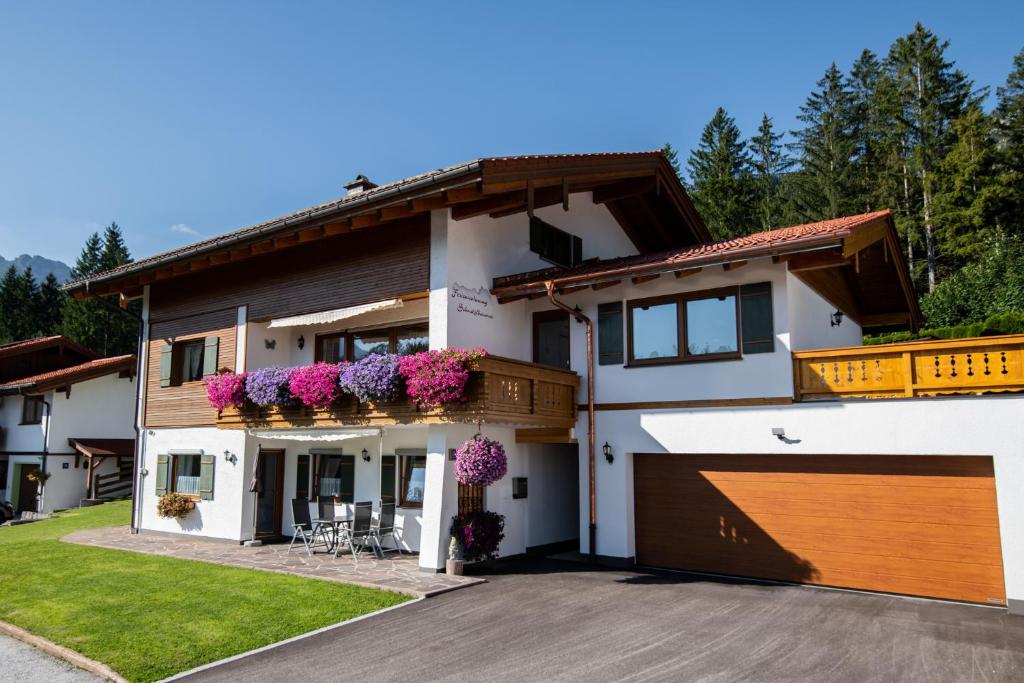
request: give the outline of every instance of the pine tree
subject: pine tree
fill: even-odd
[[[1007,78],[1006,84],[996,89],[997,103],[995,114],[999,144],[998,166],[1010,193],[1001,221],[1008,231],[1019,234],[1024,232],[1024,48],[1014,58],[1013,69]]]
[[[60,284],[54,274],[49,272],[39,288],[36,309],[36,319],[38,327],[38,334],[47,336],[59,333],[62,322],[62,314],[66,296],[60,288]]]
[[[752,181],[748,166],[749,162],[745,143],[733,118],[728,115],[724,108],[719,107],[710,121],[704,128],[699,145],[692,151],[688,164],[692,190],[691,195],[697,208],[714,238],[718,239],[747,234],[755,229],[758,223],[755,217]]]
[[[35,337],[40,335],[40,322],[38,314],[39,287],[36,281],[31,267],[29,266],[21,273],[18,283],[18,293],[15,300],[21,305],[21,312],[19,318],[21,324],[16,339],[26,339]]]
[[[857,150],[853,127],[853,101],[847,80],[834,62],[818,82],[817,89],[808,97],[797,118],[804,124],[803,128],[792,133],[796,140],[791,146],[797,155],[800,167],[794,178],[792,199],[801,218],[811,221],[837,217],[857,212],[854,162]]]
[[[23,314],[23,308],[19,300],[20,284],[20,277],[13,263],[6,271],[0,283],[0,343],[12,342],[21,339],[18,335],[22,326],[20,319]]]
[[[908,128],[909,159],[913,173],[917,176],[920,194],[920,222],[925,238],[925,251],[928,289],[933,290],[937,282],[937,260],[933,200],[938,180],[936,174],[938,165],[947,153],[952,142],[952,122],[962,116],[968,106],[977,100],[973,98],[971,82],[944,57],[949,42],[939,40],[937,36],[918,23],[913,32],[897,39],[891,48],[887,60],[887,67],[896,84],[902,103],[902,117]]]
[[[892,151],[894,129],[897,125],[898,103],[892,96],[891,82],[887,78],[882,63],[871,50],[865,49],[851,67],[849,81],[851,100],[851,131],[855,146],[855,160],[853,172],[853,185],[856,195],[855,204],[859,211],[871,211],[883,208],[893,208],[896,200],[896,185],[882,181],[887,174]]]
[[[664,143],[666,144],[660,149],[674,170],[677,176],[681,177],[681,170],[678,158],[678,151],[669,143]]]
[[[779,226],[783,214],[782,179],[792,165],[781,142],[783,134],[774,132],[772,120],[765,112],[756,135],[750,139],[751,156],[750,160],[753,176],[757,216],[762,229],[768,230]]]

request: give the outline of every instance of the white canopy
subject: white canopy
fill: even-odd
[[[402,308],[404,304],[402,299],[396,298],[327,311],[279,318],[271,320],[268,326],[270,328],[315,325],[330,323],[345,319],[351,318],[372,312]]]
[[[381,430],[377,429],[354,428],[354,429],[247,429],[249,435],[259,439],[270,440],[289,440],[309,442],[333,442],[356,438],[378,436]]]

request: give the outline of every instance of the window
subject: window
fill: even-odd
[[[599,365],[620,365],[624,362],[623,323],[622,303],[618,301],[598,305],[598,359]]]
[[[627,302],[628,361],[631,366],[707,360],[738,359],[743,354],[771,352],[775,349],[770,282],[657,297]],[[604,353],[604,339],[599,310],[599,342]],[[609,331],[610,346],[614,349],[614,339]],[[609,313],[609,319],[614,320],[614,313]]]
[[[536,217],[530,217],[530,250],[538,254],[541,259],[562,267],[572,267],[582,262],[582,242],[581,238],[566,232]]]
[[[426,461],[426,455],[406,455],[401,457],[402,465],[402,477],[400,489],[400,507],[422,507],[425,487]]]
[[[21,424],[41,424],[44,407],[44,399],[40,396],[25,396],[23,400],[22,411]]]
[[[380,492],[380,498],[382,503],[395,503],[396,468],[396,456],[392,455],[384,455],[381,459]]]
[[[373,354],[384,353],[397,353],[401,355],[408,355],[427,350],[429,346],[429,338],[428,325],[424,323],[369,331],[349,332],[340,332],[317,335],[314,357],[316,361],[335,363],[346,360],[357,361]]]
[[[174,455],[172,459],[172,474],[170,491],[186,495],[198,497],[200,492],[201,460],[202,456],[197,453]]]
[[[305,499],[309,499],[310,483],[310,456],[307,454],[301,454],[297,456],[295,498]]]
[[[328,454],[318,454],[319,463],[317,471],[317,495],[333,497],[337,502],[346,503],[354,503],[354,455]]]
[[[569,314],[561,310],[533,312],[533,362],[563,369],[570,369],[570,331]]]
[[[179,386],[186,383],[202,381],[203,377],[217,373],[219,342],[218,336],[164,343],[160,353],[160,387]]]

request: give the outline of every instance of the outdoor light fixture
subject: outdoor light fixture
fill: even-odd
[[[305,342],[304,336],[300,335],[298,339],[297,340],[298,349],[301,350],[304,348]]]
[[[838,309],[832,313],[830,317],[830,321],[831,327],[836,327],[840,326],[843,320],[844,314]]]
[[[228,450],[224,450],[224,457],[227,462],[234,464],[237,462],[237,457],[233,453]]]
[[[605,442],[602,448],[602,451],[607,460],[609,464],[613,463],[614,459],[612,448],[607,441]]]
[[[778,427],[772,427],[771,430],[771,434],[777,438],[782,441],[786,441],[785,433],[785,429]]]
[[[367,449],[365,448],[361,450],[361,455],[364,462],[370,462],[371,459]]]

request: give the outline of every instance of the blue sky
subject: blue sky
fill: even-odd
[[[765,111],[784,129],[792,128],[797,109],[831,60],[846,68],[865,46],[881,54],[918,19],[951,42],[950,56],[981,85],[1001,85],[1024,40],[1024,2],[870,2],[852,3],[620,2],[576,3],[275,3],[245,2],[3,3],[0,19],[0,256],[29,252],[72,262],[88,234],[115,219],[121,225],[134,256],[144,256],[340,196],[342,184],[361,172],[380,183],[481,155],[654,149],[669,141],[684,151],[692,147],[717,105],[725,106],[749,136]]]

